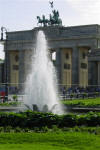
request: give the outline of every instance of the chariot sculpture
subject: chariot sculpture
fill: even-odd
[[[43,27],[48,26],[54,26],[59,25],[57,26],[62,26],[62,21],[59,16],[59,11],[54,9],[52,8],[54,8],[53,4],[53,0],[52,2],[49,2],[51,6],[52,10],[52,14],[49,15],[49,19],[46,19],[45,15],[42,15],[42,19],[40,16],[37,16],[38,24],[41,24],[41,26],[45,26]]]

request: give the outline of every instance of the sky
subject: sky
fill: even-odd
[[[2,26],[6,27],[7,31],[15,31],[26,30],[30,30],[37,26],[37,21],[36,16],[42,16],[43,14],[47,17],[45,18],[49,18],[49,15],[52,11],[50,7],[49,1],[53,1],[51,0],[0,0],[0,29]],[[62,18],[63,25],[67,27],[68,26],[82,25],[93,24],[100,24],[100,0],[53,0],[55,9],[59,10],[60,16],[61,20]],[[0,43],[0,58],[4,58],[3,46]],[[1,35],[1,30],[0,33]]]

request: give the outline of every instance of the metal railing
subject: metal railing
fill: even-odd
[[[86,98],[100,97],[100,85],[89,85],[86,87],[81,87],[78,85],[71,85],[59,84],[58,86],[57,84],[58,89],[58,93],[60,97],[60,99],[71,99]],[[25,83],[8,83],[8,101],[10,101],[14,100],[14,95],[16,95],[18,99],[18,101],[23,101],[25,97],[26,96],[24,91],[24,87],[27,86]],[[5,83],[0,83],[0,100],[5,99],[6,99],[5,90]]]

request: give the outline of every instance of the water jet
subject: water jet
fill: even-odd
[[[59,114],[63,113],[63,111],[60,103],[59,102],[58,90],[57,83],[58,85],[57,79],[55,67],[54,67],[52,62],[50,58],[50,53],[48,49],[48,45],[46,40],[45,35],[43,32],[44,31],[38,31],[36,41],[36,46],[35,51],[33,51],[32,59],[31,70],[27,77],[25,87],[25,95],[28,95],[25,97],[24,104],[26,105],[31,109],[33,109],[37,107],[37,110],[42,111],[49,112],[47,111],[52,111],[52,113],[56,113]]]

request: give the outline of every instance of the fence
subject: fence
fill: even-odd
[[[59,84],[58,87],[58,93],[60,97],[60,99],[72,99],[85,98],[100,97],[100,85],[89,85],[86,87],[81,87],[78,85],[69,85]],[[19,101],[23,101],[25,96],[26,96],[24,91],[24,87],[27,86],[26,84],[22,83],[14,84],[16,83],[10,83],[6,84],[4,83],[0,83],[0,100],[5,98],[6,96],[6,92],[5,94],[6,85],[8,89],[8,100],[12,100],[14,99],[14,95],[17,95]]]

